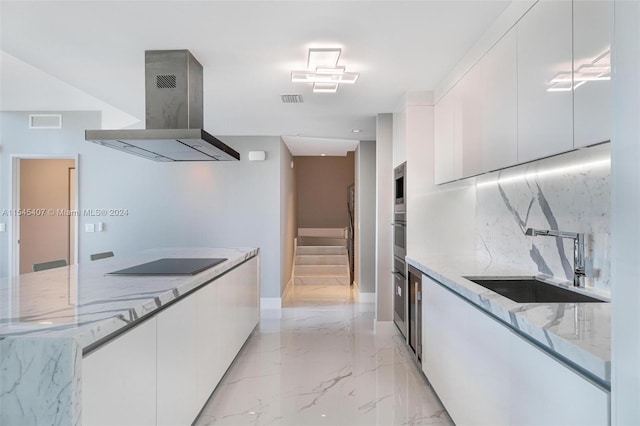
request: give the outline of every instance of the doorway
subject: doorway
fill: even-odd
[[[70,157],[13,157],[13,172],[12,199],[14,208],[13,221],[13,247],[14,259],[12,263],[13,275],[28,273],[32,271],[33,264],[57,260],[63,260],[70,265],[77,262],[77,229],[78,223],[76,158]]]

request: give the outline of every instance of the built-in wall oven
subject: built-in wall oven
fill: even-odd
[[[407,304],[406,300],[407,296],[406,285],[407,285],[406,272],[406,266],[404,258],[394,257],[393,268],[393,280],[394,296],[393,300],[394,316],[394,322],[401,333],[406,339],[407,333],[407,324],[406,320]]]
[[[394,212],[393,233],[393,250],[394,256],[404,259],[406,255],[406,212]]]
[[[394,170],[394,211],[406,211],[405,197],[406,193],[406,181],[405,177],[406,173],[406,162],[398,166]]]
[[[405,177],[406,167],[406,163],[404,163],[394,169],[394,222],[392,223],[393,229],[393,252],[394,256],[393,267],[393,281],[394,295],[393,299],[394,321],[396,325],[405,338],[407,337],[408,328],[407,305],[408,301],[406,265],[405,263],[406,249],[406,234],[407,230],[406,223],[406,181]]]

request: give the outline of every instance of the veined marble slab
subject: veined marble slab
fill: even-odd
[[[524,235],[526,228],[551,229],[585,234],[585,250],[587,273],[585,283],[587,287],[610,292],[610,151],[609,143],[479,176],[477,180],[476,199],[476,253],[481,259],[498,264],[505,264],[537,274],[544,274],[573,280],[573,240],[539,236],[533,237]]]
[[[146,251],[137,256],[122,258],[116,257],[88,263],[27,274],[0,281],[0,399],[0,425],[19,425],[48,424],[55,425],[75,425],[81,423],[81,362],[84,349],[147,317],[167,304],[212,280],[258,254],[258,248],[171,248]],[[228,260],[193,276],[113,276],[105,274],[124,268],[163,258],[174,257],[197,258],[227,258]]]
[[[462,277],[465,276],[532,276],[531,272],[524,271],[513,267],[496,265],[484,259],[472,257],[414,255],[406,258],[408,263],[484,310],[508,324],[518,332],[535,341],[560,357],[564,358],[590,374],[609,384],[611,380],[610,353],[611,330],[610,325],[610,303],[517,303]],[[603,293],[591,292],[602,297]],[[565,282],[569,287],[571,282]]]

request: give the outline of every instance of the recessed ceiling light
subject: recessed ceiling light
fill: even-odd
[[[321,156],[325,157],[327,155],[323,153],[319,155],[321,155]]]
[[[353,128],[352,133],[359,133],[363,130],[359,129],[354,129]]]

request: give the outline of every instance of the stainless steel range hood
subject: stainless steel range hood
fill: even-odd
[[[186,161],[231,161],[240,159],[240,154],[201,128],[203,124],[203,67],[188,50],[164,50],[162,51],[145,51],[145,83],[146,129],[114,130],[85,130],[85,140],[159,162]]]

